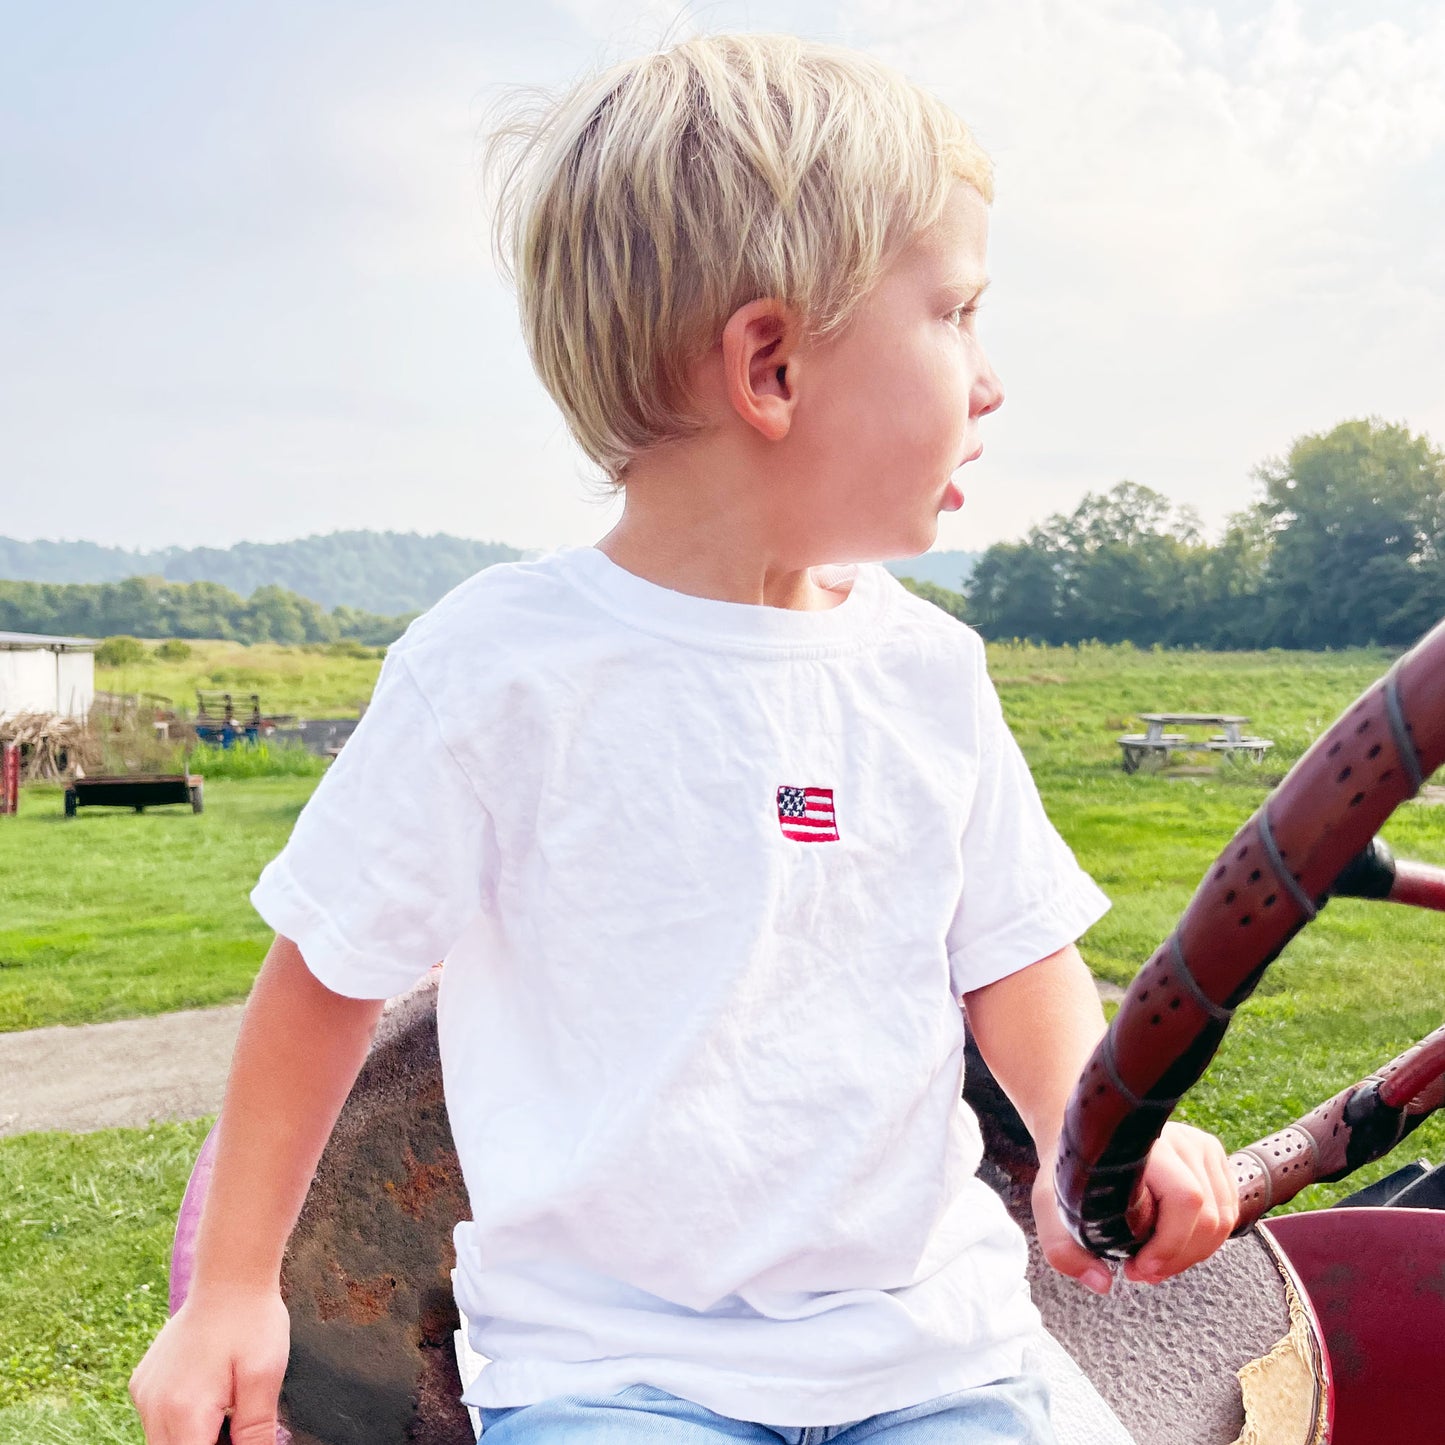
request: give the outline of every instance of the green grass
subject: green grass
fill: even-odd
[[[177,758],[175,764],[176,771],[187,770],[203,777],[209,786],[216,779],[250,779],[266,777],[320,778],[329,764],[329,759],[315,754],[298,745],[278,745],[262,741],[253,744],[239,738],[230,748],[201,743]]]
[[[382,650],[348,645],[300,647],[269,643],[248,644],[222,641],[191,641],[192,656],[178,661],[164,661],[153,656],[142,662],[96,669],[96,688],[117,693],[149,693],[161,695],[193,715],[196,709],[196,690],[232,692],[239,710],[249,706],[249,694],[258,693],[264,712],[308,717],[355,717],[369,698],[378,675]]]
[[[125,1390],[130,1371],[166,1318],[166,1273],[176,1211],[208,1120],[136,1130],[108,1130],[86,1135],[33,1134],[0,1140],[0,1379],[0,1445],[48,1445],[53,1442],[141,1444],[143,1436]]]
[[[271,936],[248,902],[248,892],[265,863],[281,849],[315,779],[260,778],[243,781],[207,780],[205,813],[196,816],[185,808],[157,808],[140,815],[124,810],[88,809],[66,820],[60,789],[26,788],[19,816],[0,819],[0,1031],[146,1015],[244,999]]]

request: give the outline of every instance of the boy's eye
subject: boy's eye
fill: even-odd
[[[980,308],[980,302],[976,299],[957,307],[950,313],[949,318],[955,325],[962,324],[965,319],[976,315]]]

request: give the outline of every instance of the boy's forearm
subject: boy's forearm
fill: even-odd
[[[1076,947],[1071,946],[965,996],[969,1027],[988,1065],[1026,1123],[1042,1158],[1054,1153],[1066,1108],[1076,1082],[1107,1025],[1094,982]]]
[[[382,1001],[348,999],[326,989],[310,972],[294,943],[278,936],[253,987],[240,1030],[221,1113],[214,1169],[198,1235],[192,1293],[232,1288],[267,1289],[277,1286],[284,1250],[324,1146],[367,1051],[383,1006]]]

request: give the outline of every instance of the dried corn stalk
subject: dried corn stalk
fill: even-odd
[[[99,766],[102,754],[100,741],[83,721],[57,714],[27,712],[0,718],[0,740],[19,745],[22,781],[59,781]]]

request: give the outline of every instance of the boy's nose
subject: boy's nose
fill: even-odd
[[[1004,400],[1004,393],[1000,379],[989,363],[985,362],[984,370],[975,383],[972,396],[974,417],[979,417],[987,415],[997,410]]]

